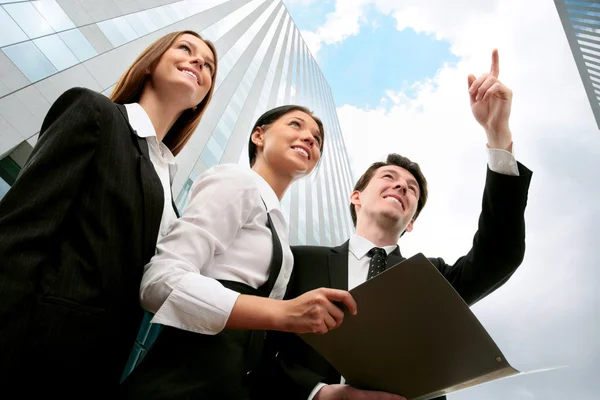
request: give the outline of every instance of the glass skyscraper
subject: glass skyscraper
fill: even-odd
[[[266,110],[282,104],[298,104],[306,106],[322,119],[326,128],[325,150],[320,163],[312,175],[297,182],[289,189],[281,203],[288,221],[290,242],[294,244],[338,245],[346,240],[353,230],[348,208],[353,179],[330,88],[282,2],[273,0],[50,0],[30,1],[0,0],[0,198],[6,193],[35,144],[42,121],[50,106],[64,91],[74,86],[86,87],[108,95],[121,75],[145,47],[168,32],[191,29],[215,43],[220,61],[213,99],[193,137],[177,158],[178,170],[173,186],[173,193],[179,210],[185,207],[190,186],[199,174],[219,163],[240,163],[248,166],[247,143],[254,121]],[[154,332],[142,328],[132,363],[136,362]]]
[[[598,126],[600,129],[600,1],[586,1],[554,0],[572,52]]]
[[[35,143],[42,121],[51,104],[67,89],[76,86],[86,87],[109,95],[119,77],[141,51],[154,40],[171,31],[192,29],[215,43],[219,58],[219,68],[213,100],[195,134],[178,158],[178,172],[172,186],[177,205],[181,210],[185,205],[189,188],[198,175],[216,164],[233,162],[247,164],[247,142],[253,122],[267,109],[289,103],[305,105],[324,121],[326,129],[325,153],[315,173],[293,185],[282,201],[289,222],[291,243],[332,245],[339,244],[351,234],[352,226],[347,207],[353,179],[330,88],[282,2],[270,0],[181,0],[51,0],[29,1],[0,0],[0,177],[0,196],[6,191]]]

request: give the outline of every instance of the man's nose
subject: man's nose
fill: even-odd
[[[394,187],[394,189],[396,189],[400,191],[404,194],[406,194],[406,190],[407,190],[406,186],[401,183],[397,183]]]

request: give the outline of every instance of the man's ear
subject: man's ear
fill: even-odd
[[[360,195],[360,191],[356,190],[352,192],[352,193],[350,196],[350,200],[352,204],[359,207],[361,206]]]
[[[410,223],[407,226],[405,230],[405,234],[407,232],[411,232],[413,230],[414,220],[415,219],[411,219]]]

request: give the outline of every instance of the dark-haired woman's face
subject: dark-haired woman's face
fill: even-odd
[[[322,143],[322,137],[317,124],[311,116],[299,110],[294,110],[284,115],[267,127],[261,136],[262,143],[257,146],[262,149],[262,158],[273,168],[277,171],[291,174],[295,177],[307,175],[313,170],[320,158]]]
[[[183,34],[177,38],[171,47],[162,55],[153,72],[151,81],[154,89],[173,97],[182,103],[182,109],[188,109],[198,105],[208,93],[212,84],[213,74],[216,67],[212,51],[204,41],[191,34]]]

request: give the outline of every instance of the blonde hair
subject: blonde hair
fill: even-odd
[[[217,56],[215,47],[213,43],[204,39],[196,32],[189,30],[170,33],[157,40],[145,49],[121,77],[109,98],[116,103],[123,104],[138,102],[148,77],[147,71],[152,69],[158,62],[162,56],[182,34],[190,34],[205,42],[214,55],[215,67],[212,78],[211,86],[206,96],[196,107],[185,110],[175,122],[162,141],[171,151],[175,156],[179,153],[191,137],[198,125],[212,97],[217,73]]]

